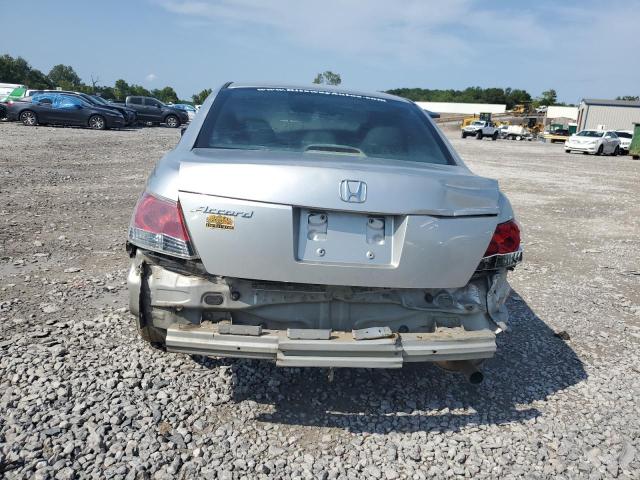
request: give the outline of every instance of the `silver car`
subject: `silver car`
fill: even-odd
[[[467,372],[472,381],[482,381],[477,365],[496,351],[495,335],[507,327],[508,272],[521,260],[520,231],[510,204],[494,180],[473,175],[426,113],[410,101],[381,93],[362,93],[336,89],[228,83],[211,94],[175,149],[160,159],[136,205],[129,230],[128,249],[133,261],[128,278],[130,305],[142,338],[170,351],[204,355],[274,360],[278,366],[398,368],[406,362],[436,362],[449,369]]]

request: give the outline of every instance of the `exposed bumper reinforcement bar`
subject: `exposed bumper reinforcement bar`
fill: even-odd
[[[392,337],[367,340],[354,340],[351,332],[332,332],[329,340],[289,339],[285,331],[275,330],[263,330],[260,336],[220,334],[215,324],[189,325],[173,324],[167,331],[166,343],[167,351],[212,356],[274,360],[279,367],[339,367],[362,368],[401,368],[404,362],[436,362],[454,360],[472,360],[492,357],[496,351],[495,335],[491,330],[466,331],[461,328],[443,328],[431,333],[395,333]]]

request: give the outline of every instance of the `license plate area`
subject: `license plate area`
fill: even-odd
[[[390,216],[306,209],[299,209],[298,226],[298,239],[297,260],[306,262],[356,264],[378,266],[392,264],[392,244],[394,228],[394,217]]]

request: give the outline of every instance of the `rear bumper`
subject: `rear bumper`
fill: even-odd
[[[360,368],[401,368],[405,362],[432,362],[491,358],[496,351],[495,333],[489,330],[467,331],[461,328],[442,328],[430,333],[394,333],[390,337],[367,340],[355,340],[351,332],[332,332],[329,340],[310,340],[290,338],[285,330],[267,330],[256,336],[220,334],[217,325],[204,323],[199,326],[174,324],[167,329],[166,345],[167,351],[191,354],[270,360],[283,367],[337,367]]]
[[[173,260],[137,249],[128,277],[130,311],[138,317],[138,327],[151,326],[166,333],[165,344],[167,351],[210,356],[250,358],[275,361],[278,366],[399,368],[406,362],[434,362],[491,358],[496,350],[495,335],[507,328],[508,314],[505,303],[510,291],[505,272],[521,261],[522,253],[490,257],[479,265],[478,270],[467,286],[457,289],[414,289],[358,288],[315,285],[284,284],[214,276],[204,273],[196,262]]]

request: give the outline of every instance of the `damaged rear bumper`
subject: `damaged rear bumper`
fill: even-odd
[[[427,362],[482,359],[492,357],[496,351],[495,334],[491,330],[466,331],[461,328],[443,328],[431,333],[393,333],[389,337],[355,341],[351,332],[331,332],[330,339],[291,339],[286,331],[270,330],[263,331],[258,335],[242,335],[220,334],[216,325],[206,323],[199,326],[174,324],[167,330],[166,347],[168,351],[182,353],[270,360],[283,367],[340,367],[363,368],[400,368],[406,362]]]
[[[494,355],[496,348],[495,335],[505,329],[508,316],[505,303],[510,291],[506,278],[507,269],[502,258],[480,264],[476,273],[465,287],[448,289],[405,289],[348,287],[270,282],[222,277],[207,274],[197,262],[171,259],[138,249],[135,253],[128,279],[131,312],[138,316],[139,327],[150,325],[166,332],[165,346],[168,351],[213,356],[273,360],[279,366],[399,368],[406,362],[433,362],[486,359]],[[361,336],[362,329],[381,329],[388,333],[377,337]],[[521,253],[510,259],[514,264],[521,260]]]

